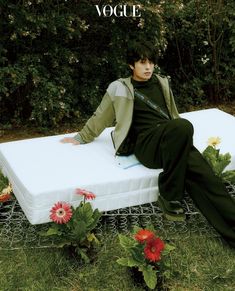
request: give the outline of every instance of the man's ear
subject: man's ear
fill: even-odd
[[[134,70],[134,66],[129,64],[129,67],[132,69],[130,70]]]

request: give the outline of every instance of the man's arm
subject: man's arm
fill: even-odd
[[[108,93],[106,92],[100,104],[92,116],[86,123],[84,127],[82,129],[78,134],[73,137],[69,137],[65,138],[62,139],[61,142],[66,143],[71,143],[75,145],[86,143],[93,141],[95,137],[99,136],[102,131],[107,127],[112,125],[115,119],[115,114],[113,106],[112,101]]]

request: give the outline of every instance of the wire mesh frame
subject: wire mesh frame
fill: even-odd
[[[156,202],[137,206],[124,208],[113,211],[104,212],[95,231],[97,236],[105,238],[105,236],[115,236],[121,232],[127,233],[131,231],[134,226],[145,227],[150,224],[154,226],[160,236],[166,239],[173,239],[178,235],[183,234],[182,238],[186,239],[194,233],[205,236],[216,237],[218,235],[194,205],[191,199],[186,195],[183,205],[187,218],[184,222],[171,222],[164,219],[160,210]],[[13,200],[0,206],[0,250],[9,250],[29,248],[45,248],[56,247],[56,243],[48,237],[44,237],[39,234],[41,231],[45,231],[48,227],[48,224],[32,225],[29,223],[16,200]],[[235,197],[235,185],[228,184],[227,188],[231,196]]]

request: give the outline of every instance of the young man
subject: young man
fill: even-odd
[[[127,155],[134,153],[142,164],[150,168],[162,168],[158,181],[160,194],[158,202],[166,218],[173,220],[184,220],[185,215],[180,202],[183,198],[185,189],[203,214],[214,227],[232,247],[235,247],[235,202],[227,192],[225,187],[219,178],[215,176],[210,167],[199,152],[193,145],[193,125],[187,120],[179,117],[171,89],[167,78],[154,74],[154,67],[156,63],[156,54],[152,46],[146,43],[136,43],[128,52],[127,61],[132,71],[132,77],[116,80],[110,84],[98,108],[79,133],[72,138],[64,138],[61,142],[76,144],[91,142],[96,137],[107,127],[112,126],[115,121],[115,129],[112,135],[113,142],[117,155]]]

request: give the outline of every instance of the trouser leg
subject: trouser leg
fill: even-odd
[[[161,141],[160,148],[161,159],[163,171],[159,176],[159,190],[161,195],[168,201],[172,200],[176,200],[180,201],[183,197],[185,186],[185,176],[189,153],[192,146],[193,127],[191,123],[184,119],[177,119],[169,122],[166,127]]]
[[[202,213],[216,230],[233,246],[235,247],[235,230],[231,228],[235,226],[235,203],[234,199],[230,196],[221,180],[216,176],[214,174],[208,163],[204,159],[197,149],[193,147],[189,154],[188,161],[188,165],[186,173],[186,190]]]
[[[188,157],[189,152],[192,146],[193,126],[187,119],[176,119],[167,121],[158,126],[152,133],[145,136],[138,136],[135,150],[135,154],[142,164],[150,168],[162,168],[163,170],[160,174],[158,180],[159,191],[162,197],[168,201],[177,200],[182,200],[185,186],[185,175]]]

